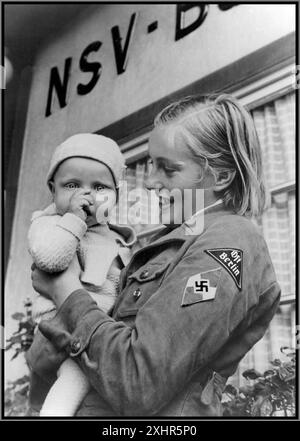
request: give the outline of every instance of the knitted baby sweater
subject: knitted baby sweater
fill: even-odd
[[[28,235],[29,251],[37,267],[47,272],[57,272],[65,270],[69,265],[76,252],[82,271],[80,277],[81,282],[94,298],[100,307],[106,311],[112,306],[111,297],[116,297],[120,272],[120,265],[115,257],[120,256],[123,266],[127,264],[131,255],[129,247],[134,243],[136,239],[134,230],[128,226],[120,226],[104,224],[98,224],[88,227],[84,221],[72,213],[67,213],[62,216],[57,214],[55,204],[52,204],[44,210],[35,212],[32,217]],[[39,295],[33,306],[33,315],[35,319],[55,309],[53,302]],[[101,293],[101,302],[99,295]]]

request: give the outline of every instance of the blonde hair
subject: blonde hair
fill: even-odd
[[[174,137],[181,142],[182,146],[186,146],[189,151],[195,159],[204,169],[208,169],[215,177],[221,172],[235,172],[234,178],[229,186],[222,192],[221,196],[226,206],[231,208],[241,215],[247,214],[256,216],[261,214],[265,207],[266,199],[266,192],[263,180],[261,152],[259,140],[252,117],[244,107],[232,96],[225,94],[220,95],[200,96],[192,96],[173,103],[166,107],[155,117],[154,126],[169,125],[175,128]]]

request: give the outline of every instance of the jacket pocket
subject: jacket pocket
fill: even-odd
[[[131,324],[139,310],[158,289],[162,282],[167,269],[170,264],[170,260],[163,262],[149,262],[128,276],[128,281],[126,287],[126,291],[114,314],[116,318],[120,319],[127,318]]]
[[[136,316],[137,312],[138,312],[139,308],[131,308],[127,309],[120,309],[117,314],[119,318],[123,318],[127,317]]]
[[[140,283],[145,283],[156,279],[162,275],[166,270],[170,264],[170,260],[166,262],[150,262],[140,268],[128,277],[129,280],[135,280]]]

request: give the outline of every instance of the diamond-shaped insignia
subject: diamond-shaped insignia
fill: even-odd
[[[182,300],[181,306],[185,306],[200,302],[208,301],[214,299],[216,294],[217,286],[221,271],[222,269],[218,268],[213,270],[201,273],[196,274],[188,278],[187,284],[186,284]]]

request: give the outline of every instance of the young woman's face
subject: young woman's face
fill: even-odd
[[[169,222],[164,222],[164,218],[168,220],[169,216],[165,214],[170,212],[170,220],[170,224],[180,224],[198,210],[196,202],[197,198],[199,199],[200,192],[195,190],[202,190],[210,188],[214,185],[214,179],[212,175],[204,172],[203,168],[190,156],[186,148],[179,143],[173,140],[168,127],[156,127],[151,133],[149,141],[149,148],[150,160],[152,164],[152,169],[146,184],[147,189],[155,189],[160,198],[160,213],[162,223],[169,223]],[[181,204],[173,197],[169,197],[170,192],[177,195],[181,195]],[[190,190],[185,192],[182,190]]]
[[[86,220],[87,224],[90,225],[97,222],[96,217],[96,209],[98,208],[99,202],[104,191],[107,192],[107,191],[115,193],[115,184],[111,173],[107,166],[95,160],[86,158],[74,157],[66,160],[59,166],[54,176],[53,191],[54,202],[58,213],[62,215],[67,212],[71,198],[75,191],[82,189],[88,191],[93,200],[93,204],[89,208],[89,214]]]

